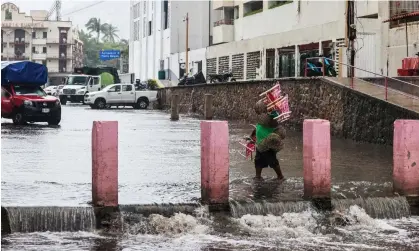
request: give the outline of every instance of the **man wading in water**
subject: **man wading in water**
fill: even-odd
[[[256,175],[255,180],[262,180],[261,172],[263,168],[270,167],[276,172],[278,180],[282,183],[285,179],[280,168],[279,162],[276,156],[277,152],[283,149],[283,141],[285,138],[285,130],[274,118],[277,114],[268,113],[266,104],[262,101],[258,101],[256,104],[255,110],[258,116],[258,125],[257,123],[256,128],[252,133],[251,138],[255,138],[253,137],[256,136],[256,150],[255,163]]]

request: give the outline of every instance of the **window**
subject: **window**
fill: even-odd
[[[32,32],[32,38],[36,38],[36,32]]]
[[[43,47],[43,53],[47,53],[47,47]]]
[[[12,20],[12,14],[9,9],[6,9],[5,12],[5,20]]]
[[[123,85],[122,87],[122,91],[132,91],[132,86],[130,85]]]
[[[110,88],[109,89],[110,92],[120,92],[121,90],[121,85],[118,85],[114,86]]]
[[[43,32],[43,38],[46,39],[47,37],[47,32]]]
[[[147,12],[146,10],[147,6],[147,2],[146,1],[142,2],[144,3],[143,12],[144,16]]]
[[[99,78],[95,77],[93,79],[93,85],[99,85]]]
[[[234,9],[234,19],[238,19],[239,17],[239,6],[235,6]]]
[[[34,94],[38,96],[46,96],[46,94],[40,87],[36,86],[20,86],[14,85],[14,90],[17,95],[27,95]]]
[[[138,3],[134,5],[133,8],[133,18],[135,19],[139,17],[140,15],[140,3]]]
[[[32,47],[32,53],[35,53],[35,47]]]
[[[163,29],[167,29],[168,27],[168,0],[164,0],[163,6],[164,20],[163,25]]]
[[[148,36],[151,36],[152,34],[152,21],[149,21],[148,24]]]
[[[143,20],[143,37],[146,37],[147,31],[147,24],[146,17],[144,17]]]

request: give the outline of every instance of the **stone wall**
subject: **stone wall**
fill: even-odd
[[[365,141],[375,143],[392,144],[393,125],[394,119],[419,119],[419,114],[333,83],[321,78],[289,78],[280,80],[282,90],[289,95],[290,108],[292,112],[290,120],[286,122],[287,127],[301,130],[303,119],[315,118],[328,119],[331,123],[331,129],[332,135],[348,138],[358,141]],[[254,105],[260,99],[259,94],[276,84],[274,80],[252,81],[179,87],[173,87],[160,90],[159,95],[159,108],[164,109],[170,108],[171,95],[175,93],[180,96],[180,113],[203,114],[204,106],[204,94],[213,94],[214,118],[219,119],[236,120],[254,123],[255,119]]]

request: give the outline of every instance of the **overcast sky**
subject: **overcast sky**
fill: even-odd
[[[118,0],[120,1],[112,0],[98,1],[82,0],[62,0],[61,12],[62,20],[72,20],[73,25],[77,25],[82,29],[91,17],[95,17],[100,18],[102,23],[107,22],[117,27],[120,31],[118,35],[122,38],[129,39],[130,4],[129,0]],[[49,10],[54,2],[53,0],[2,0],[2,3],[11,2],[17,5],[21,12],[25,12],[29,15],[30,10]],[[94,6],[87,7],[92,4]],[[55,12],[52,16],[55,17]]]

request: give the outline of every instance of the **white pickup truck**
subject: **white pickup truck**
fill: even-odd
[[[134,85],[130,84],[113,84],[106,87],[99,91],[86,93],[84,102],[89,105],[93,109],[100,109],[109,108],[113,106],[131,106],[136,109],[146,109],[150,103],[157,100],[157,91],[151,90],[136,90]]]

